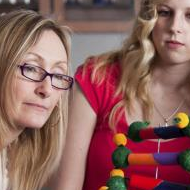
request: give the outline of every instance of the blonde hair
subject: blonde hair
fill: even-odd
[[[150,78],[153,65],[153,61],[156,55],[156,51],[153,44],[151,37],[151,33],[157,20],[157,6],[162,0],[141,0],[141,7],[130,36],[125,40],[121,49],[119,50],[106,53],[94,58],[95,63],[91,79],[93,82],[97,81],[100,83],[105,75],[107,66],[112,65],[119,62],[121,69],[121,73],[118,86],[115,95],[122,94],[124,98],[114,106],[111,111],[109,118],[109,126],[113,129],[119,119],[117,112],[119,111],[121,116],[126,109],[130,114],[133,109],[133,100],[136,98],[139,102],[142,108],[143,116],[144,119],[148,119],[150,117],[152,108],[152,102],[149,93],[148,85]],[[104,75],[101,74],[104,73]]]
[[[13,190],[31,190],[40,189],[47,179],[56,169],[58,165],[64,143],[67,121],[68,97],[68,92],[65,91],[44,126],[40,129],[25,129],[14,142],[10,145],[7,153],[8,157],[9,186]],[[34,11],[26,10],[17,10],[0,16],[0,93],[0,147],[4,143],[10,130],[14,130],[16,127],[8,114],[8,109],[13,102],[14,104],[13,88],[12,84],[14,80],[16,67],[19,62],[28,49],[36,43],[43,31],[48,30],[54,31],[59,37],[65,47],[68,59],[69,59],[70,45],[70,32],[68,28],[60,26],[52,20],[44,17]]]

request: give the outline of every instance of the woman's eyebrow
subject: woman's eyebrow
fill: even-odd
[[[157,7],[160,8],[167,8],[173,10],[173,8],[166,4],[160,3],[160,5],[159,3]],[[190,10],[190,5],[189,7],[185,7],[185,10]]]
[[[160,4],[156,7],[161,8],[166,8],[170,9],[172,8],[165,4]]]
[[[33,55],[33,56],[37,57],[38,60],[43,61],[44,61],[44,59],[40,54],[32,52],[28,52],[27,54],[29,55]],[[68,62],[64,60],[59,60],[61,61],[57,61],[55,64],[57,65],[62,64],[67,65],[68,63]]]
[[[26,55],[31,55],[36,56],[34,57],[42,61],[44,60],[44,58],[38,54],[33,52],[29,52],[25,55],[28,56]]]

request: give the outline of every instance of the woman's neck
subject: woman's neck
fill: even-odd
[[[189,69],[190,63],[186,64],[160,64],[156,63],[152,71],[150,87],[150,95],[154,104],[153,114],[152,118],[154,126],[155,125],[162,124],[165,122],[163,118],[170,120],[168,124],[172,122],[173,117],[175,116],[176,112],[184,112],[188,114],[190,113],[190,99],[189,92],[190,94],[189,75]]]
[[[178,64],[170,64],[164,63],[160,64],[157,62],[156,62],[152,72],[152,82],[154,85],[158,84],[162,86],[164,89],[164,87],[169,90],[178,90],[188,86],[189,82],[190,64],[190,63]]]

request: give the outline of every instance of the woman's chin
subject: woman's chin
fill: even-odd
[[[17,123],[17,127],[18,126],[21,128],[26,128],[37,129],[41,129],[44,125],[46,121],[39,121],[41,120],[35,121],[34,120],[29,122],[27,121],[28,122],[24,121],[20,122],[15,122]]]

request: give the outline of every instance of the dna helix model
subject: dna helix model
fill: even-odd
[[[190,190],[190,186],[171,182],[160,179],[153,178],[135,174],[131,175],[130,179],[125,177],[122,169],[126,168],[130,165],[156,165],[154,166],[163,165],[179,165],[188,172],[190,172],[190,149],[180,152],[174,152],[152,153],[132,153],[126,146],[127,142],[127,138],[125,134],[121,133],[118,133],[114,135],[113,141],[117,146],[112,155],[112,162],[115,168],[110,173],[110,177],[107,181],[105,186],[100,187],[99,190],[127,190],[128,186],[133,188],[137,188],[143,190]],[[149,126],[149,122],[134,122],[129,126],[128,137],[132,140],[136,142],[140,142],[147,139],[166,139],[184,137],[190,137],[190,117],[186,114],[181,112],[177,114],[173,121],[174,121],[174,125],[166,127],[158,127],[154,128]]]

